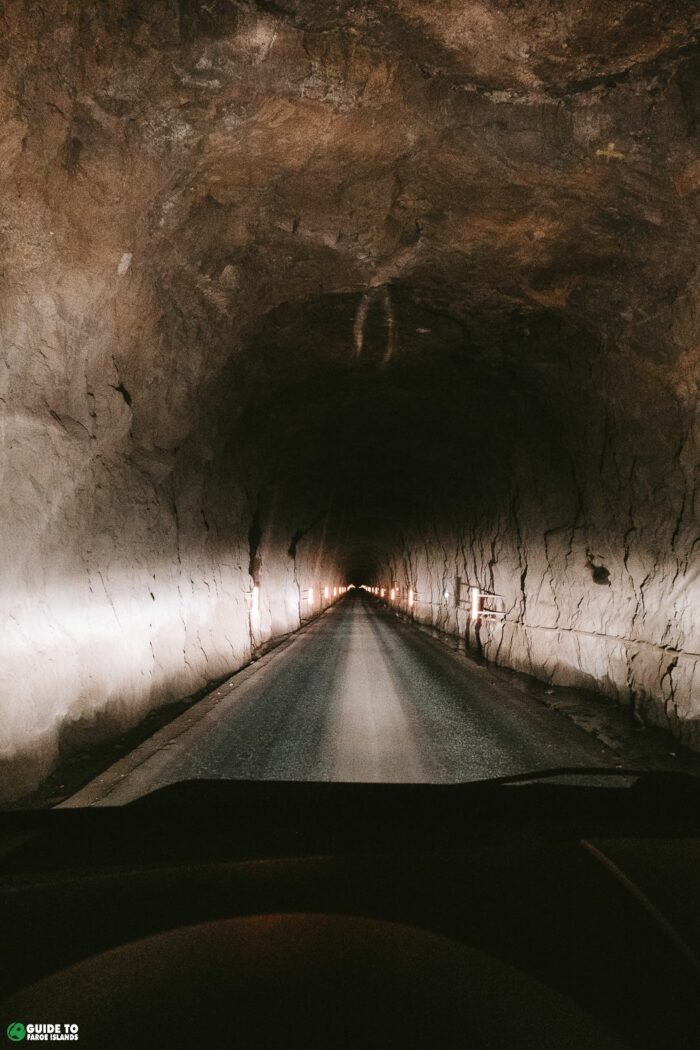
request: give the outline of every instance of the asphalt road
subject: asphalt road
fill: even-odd
[[[171,782],[193,778],[220,778],[444,783],[485,778],[564,765],[614,765],[618,756],[560,712],[554,711],[505,681],[495,679],[487,666],[476,666],[412,626],[379,609],[369,597],[353,592],[287,643],[229,681],[225,686],[164,728],[75,796],[69,804],[122,803]]]

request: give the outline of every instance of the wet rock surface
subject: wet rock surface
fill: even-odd
[[[28,791],[55,761],[61,737],[74,732],[110,733],[246,662],[259,644],[300,624],[308,586],[394,578],[418,591],[417,619],[466,635],[464,612],[444,597],[457,578],[499,595],[507,618],[483,625],[479,642],[486,657],[558,684],[597,689],[697,745],[700,646],[697,465],[700,13],[685,2],[491,2],[146,2],[36,4],[9,0],[0,11],[0,405],[2,413],[2,754]]]

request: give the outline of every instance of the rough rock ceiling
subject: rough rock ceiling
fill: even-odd
[[[694,273],[700,163],[697,154],[699,12],[687,3],[522,2],[214,3],[4,4],[3,164],[26,204],[5,214],[5,282],[22,268],[77,266],[107,286],[130,283],[120,301],[143,316],[139,354],[124,350],[125,386],[162,369],[168,397],[145,421],[134,402],[134,432],[169,447],[191,419],[191,395],[235,353],[259,318],[280,304],[398,284],[415,310],[435,311],[468,327],[479,346],[492,346],[550,315],[619,343],[665,367],[676,354],[666,313]]]

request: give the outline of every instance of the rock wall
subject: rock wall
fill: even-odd
[[[485,419],[479,470],[469,472],[470,497],[445,504],[437,493],[429,516],[405,532],[376,575],[384,582],[395,580],[416,593],[415,618],[461,637],[483,657],[550,682],[600,691],[633,708],[639,718],[668,728],[690,746],[700,747],[700,513],[698,481],[699,414],[696,382],[688,380],[683,351],[677,358],[643,362],[633,355],[622,333],[618,347],[604,349],[570,369],[539,370],[540,404],[525,398],[528,413],[537,412],[541,426],[540,441],[522,416],[510,418],[507,406]],[[474,622],[455,594],[459,577],[465,599],[471,586],[498,596],[485,604],[504,615]],[[697,309],[697,286],[690,286],[669,317],[676,334]],[[460,452],[455,453],[455,477],[460,475]]]
[[[193,466],[186,468],[134,464],[131,444],[103,451],[101,443],[54,420],[49,408],[44,413],[3,420],[4,462],[2,514],[2,597],[0,603],[0,771],[5,796],[32,789],[56,762],[60,745],[76,737],[95,740],[133,725],[152,707],[190,694],[248,661],[256,648],[274,636],[291,631],[322,604],[319,583],[340,584],[338,568],[308,535],[299,541],[294,559],[288,552],[290,537],[276,535],[263,518],[254,553],[250,547],[254,513],[243,488],[230,484],[219,498],[208,497],[199,472],[192,483]],[[317,597],[313,610],[302,601],[302,589],[314,583]]]
[[[320,547],[313,529],[297,540],[294,557],[288,552],[293,532],[275,521],[271,505],[276,487],[215,458],[205,426],[190,437],[193,419],[186,405],[186,381],[134,360],[133,347],[140,340],[157,340],[155,311],[145,289],[131,286],[119,252],[98,269],[55,257],[50,244],[28,272],[4,282],[0,326],[0,378],[2,497],[0,508],[0,769],[4,798],[32,789],[56,762],[60,747],[79,735],[83,741],[128,728],[155,706],[193,693],[207,682],[239,667],[269,638],[295,629],[309,611],[300,600],[301,588],[322,582],[341,583],[333,554]],[[26,247],[26,231],[18,224],[5,261]],[[266,483],[270,498],[261,505],[255,490]],[[259,586],[254,611],[253,586]]]
[[[0,602],[0,769],[4,797],[31,790],[56,762],[60,745],[76,737],[95,740],[133,725],[152,707],[191,694],[211,680],[241,667],[268,638],[294,630],[311,610],[301,601],[301,588],[316,585],[316,611],[320,606],[320,583],[340,584],[337,565],[306,536],[298,543],[295,559],[288,552],[290,536],[280,537],[266,527],[264,518],[254,557],[250,545],[252,512],[245,490],[229,483],[224,496],[214,500],[191,481],[192,467],[183,470],[162,464],[134,464],[131,444],[103,451],[102,443],[59,422],[47,411],[3,420],[2,595]],[[121,415],[121,400],[112,402]]]

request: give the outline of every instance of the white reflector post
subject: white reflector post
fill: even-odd
[[[472,587],[470,590],[471,603],[470,618],[474,620],[478,619],[481,605],[481,595],[478,587]]]

